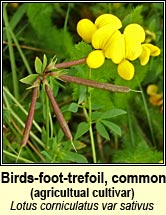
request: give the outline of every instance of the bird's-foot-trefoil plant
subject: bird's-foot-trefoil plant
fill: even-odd
[[[45,149],[49,150],[50,126],[51,116],[50,118],[49,100],[57,120],[61,129],[69,142],[74,147],[75,152],[71,155],[78,154],[79,146],[75,145],[75,144],[79,138],[89,131],[93,161],[94,163],[98,162],[96,154],[96,147],[94,135],[99,135],[103,138],[109,140],[109,135],[108,130],[117,135],[121,135],[121,130],[118,125],[110,121],[111,118],[127,113],[124,110],[117,108],[112,109],[104,112],[96,111],[92,104],[92,100],[91,93],[93,88],[112,92],[125,93],[130,93],[131,91],[140,92],[127,86],[121,86],[90,79],[94,70],[103,66],[106,61],[117,65],[117,74],[123,79],[131,83],[134,77],[136,68],[132,62],[139,60],[142,67],[148,63],[150,56],[158,56],[160,53],[160,49],[156,46],[145,42],[146,36],[144,28],[140,25],[136,23],[129,23],[121,32],[122,23],[119,18],[111,14],[104,14],[97,17],[94,23],[88,19],[83,19],[78,22],[77,27],[77,31],[79,35],[86,43],[90,44],[92,50],[88,55],[83,58],[61,63],[57,63],[55,56],[48,64],[46,55],[43,56],[43,62],[36,56],[35,63],[36,74],[32,74],[20,80],[23,83],[30,84],[32,89],[32,98],[21,144],[21,148],[26,145],[29,138],[30,132],[35,111],[35,107],[37,99],[41,90],[42,89],[46,96],[44,105],[46,111],[45,115],[47,120],[46,127],[46,136]],[[70,108],[73,112],[77,112],[78,108],[82,108],[82,111],[86,120],[79,123],[75,134],[73,135],[69,127],[55,98],[52,87],[52,81],[54,78],[59,85],[61,81],[80,85],[87,86],[86,92],[81,92],[78,103],[72,103]],[[82,64],[87,64],[89,68],[87,74],[87,78],[78,77],[73,74],[69,74],[67,69]],[[82,162],[78,159],[73,160],[73,162]],[[86,158],[81,160],[83,162],[87,162]],[[55,159],[50,158],[50,162]]]

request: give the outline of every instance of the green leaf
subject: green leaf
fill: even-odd
[[[86,122],[82,122],[78,125],[74,139],[76,140],[77,139],[86,133],[89,129],[89,124]]]
[[[114,133],[120,136],[121,136],[121,128],[116,124],[106,120],[102,120],[101,122]]]
[[[36,73],[41,74],[42,72],[42,66],[43,68],[42,62],[39,57],[36,57],[35,62],[35,67]]]
[[[79,104],[81,104],[84,100],[85,102],[85,100],[87,96],[87,88],[85,87],[83,87],[79,96],[78,103]]]
[[[76,103],[71,103],[68,109],[68,111],[75,113],[78,111],[78,104]]]
[[[103,108],[104,106],[100,104],[93,104],[92,102],[92,110],[97,110]]]
[[[92,121],[95,121],[100,119],[102,114],[102,112],[94,111],[96,112],[92,112],[92,116],[91,117]]]
[[[47,58],[45,54],[43,56],[43,61],[42,70],[43,72],[46,67],[47,65]]]
[[[62,130],[60,128],[57,134],[57,138],[58,142],[61,142],[64,136],[64,134]]]
[[[20,79],[20,82],[27,84],[32,85],[33,83],[39,75],[37,74],[33,74],[29,75],[24,78]]]
[[[52,157],[50,155],[47,151],[41,151],[41,153],[47,160],[47,162],[51,162],[52,161]]]
[[[68,152],[64,152],[63,155],[63,159],[66,160],[67,160],[78,163],[88,163],[87,158],[84,156],[80,154],[72,152],[66,151]]]
[[[96,124],[96,128],[100,135],[105,138],[105,139],[110,140],[109,135],[106,129],[102,123],[98,121]]]
[[[128,113],[127,112],[121,109],[113,109],[108,111],[107,111],[102,114],[100,118],[103,119],[107,119],[115,117],[121,115]]]

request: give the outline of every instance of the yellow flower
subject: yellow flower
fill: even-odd
[[[124,30],[125,41],[126,47],[125,57],[131,61],[137,59],[140,55],[142,51],[142,48],[141,43],[144,42],[145,38],[145,32],[143,28],[140,25],[136,24],[129,24]]]
[[[128,61],[129,60],[124,59],[119,65],[118,63],[118,72],[119,76],[126,80],[131,80],[133,78],[134,74],[134,68],[133,64]]]
[[[104,14],[100,16],[95,20],[95,24],[89,20],[87,19],[83,19],[78,22],[77,27],[77,31],[84,41],[89,42],[91,42],[93,47],[97,50],[96,51],[92,51],[88,56],[86,61],[89,67],[92,68],[98,68],[104,63],[105,59],[105,55],[104,50],[106,49],[107,43],[109,43],[110,38],[117,29],[121,28],[122,24],[120,20],[115,16],[111,14]]]
[[[104,26],[104,25],[111,24],[113,28],[120,29],[122,26],[122,24],[119,18],[111,14],[102,14],[104,15],[100,15],[95,21],[95,24],[97,28],[100,28]]]
[[[105,47],[104,51],[105,57],[112,60],[113,62],[113,63],[117,64],[121,62],[125,57],[125,44],[124,35],[118,30],[116,30],[109,41],[108,41],[106,46]]]
[[[149,96],[150,96],[149,99],[150,103],[154,105],[155,106],[161,106],[163,103],[163,98],[162,100],[163,96],[162,93],[157,93],[158,91],[158,86],[154,84],[150,84],[150,86],[149,84],[146,91]]]
[[[134,24],[130,24],[125,27],[124,31],[125,37],[131,40],[132,41],[136,42],[140,42],[140,43],[144,42],[145,38],[145,32],[143,28],[139,24],[133,23]]]
[[[96,30],[100,28],[106,26],[104,25],[110,24],[110,30],[113,29],[118,29],[122,27],[122,24],[119,18],[111,14],[101,14],[95,21],[95,23],[94,23],[88,19],[81,19],[77,24],[77,32],[82,39],[87,42],[90,43],[92,39],[93,34],[97,31]],[[110,36],[110,34],[107,29],[107,32]]]
[[[103,14],[96,19],[94,23],[87,19],[83,19],[78,22],[77,27],[77,31],[80,36],[87,42],[92,44],[92,45],[95,50],[90,53],[87,58],[86,62],[90,68],[97,68],[103,65],[105,58],[111,59],[113,63],[118,64],[118,73],[123,79],[127,80],[131,80],[134,76],[134,69],[135,71],[133,64],[129,61],[133,61],[139,58],[141,65],[145,65],[148,63],[150,56],[157,56],[160,54],[160,50],[158,47],[151,44],[142,44],[145,40],[145,32],[142,26],[138,25],[140,24],[133,23],[126,26],[122,34],[119,29],[123,26],[119,18],[111,14]]]
[[[95,50],[91,52],[90,52],[86,60],[87,65],[91,68],[96,69],[94,68],[98,68],[104,64],[105,58],[105,57],[102,51],[100,50]]]
[[[150,84],[150,86],[149,84],[146,90],[147,94],[150,95],[155,95],[156,94],[158,90],[158,86],[154,84]]]
[[[80,20],[77,24],[77,31],[79,35],[82,39],[88,43],[90,43],[93,35],[94,33],[97,29],[94,23],[88,19],[84,19]]]
[[[124,30],[123,34],[118,30],[115,31],[107,44],[106,49],[105,47],[104,52],[105,56],[113,61],[113,63],[118,64],[118,73],[123,79],[127,80],[131,80],[134,76],[134,67],[130,61],[128,60],[132,61],[138,58],[142,52],[142,48],[141,41],[142,43],[145,39],[145,34],[144,30],[140,25],[136,24],[129,24]]]
[[[142,44],[142,52],[140,56],[139,55],[140,62],[142,66],[147,64],[149,60],[150,56],[156,56],[160,55],[160,51],[161,52],[159,48],[158,47],[151,44],[145,43],[146,44]]]
[[[110,24],[108,24],[102,27],[97,30],[96,31],[93,36],[92,39],[92,46],[96,49],[103,49],[101,50],[105,49],[106,46],[114,32],[118,29],[116,28]]]
[[[155,106],[161,106],[163,104],[162,95],[163,94],[156,94],[152,96],[151,95],[149,99],[150,103],[154,105]]]

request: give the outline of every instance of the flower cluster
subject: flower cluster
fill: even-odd
[[[131,61],[135,60],[139,57],[141,65],[145,65],[148,63],[150,56],[158,56],[160,53],[160,49],[156,46],[149,43],[143,43],[145,40],[145,32],[141,25],[135,23],[127,25],[122,34],[119,29],[123,26],[119,18],[111,14],[103,14],[96,19],[94,23],[88,19],[84,19],[80,20],[77,24],[77,31],[79,35],[82,39],[88,43],[91,43],[94,49],[88,56],[86,62],[90,68],[98,68],[104,64],[105,58],[111,59],[113,63],[118,64],[117,70],[119,75],[126,80],[131,80],[134,75],[134,67]]]
[[[148,96],[149,94],[149,100],[152,105],[157,106],[162,106],[163,102],[163,97],[162,93],[158,93],[158,86],[154,84],[150,84],[149,86],[148,84],[147,91],[146,89]]]

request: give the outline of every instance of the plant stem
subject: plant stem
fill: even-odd
[[[45,115],[46,117],[46,147],[44,148],[48,149],[49,141],[49,102],[47,94],[45,97],[46,101]]]
[[[88,101],[89,117],[89,129],[91,144],[92,151],[93,161],[95,163],[97,162],[96,158],[96,154],[95,145],[93,132],[92,125],[92,111],[91,96],[91,90],[92,89],[88,88],[88,93],[89,93],[88,97]],[[91,68],[89,71],[88,77],[89,76],[88,78],[90,79],[91,77]]]
[[[71,7],[70,3],[69,2],[68,6],[65,19],[63,30],[64,30],[64,35],[65,33],[66,31],[67,33],[67,24],[69,19],[69,15]]]
[[[53,138],[53,123],[50,111],[49,110],[49,115],[50,129],[50,138]]]
[[[53,67],[51,64],[51,68],[49,68],[49,64],[46,70],[49,71],[49,69],[52,69],[52,68],[57,69],[66,68],[77,65],[82,64],[86,62],[86,58],[82,58],[82,59],[72,61],[55,64]]]
[[[155,145],[155,148],[157,144],[156,143],[155,139],[152,125],[150,115],[148,109],[147,103],[143,92],[142,89],[141,85],[140,84],[140,88],[142,92],[141,94],[144,105],[145,110],[147,117],[148,122],[151,135],[152,139],[152,143],[154,147]]]
[[[35,163],[30,160],[20,157],[17,156],[19,155],[14,155],[11,153],[5,150],[3,150],[3,153],[6,154],[6,155],[19,160],[24,162],[25,163]]]
[[[38,52],[41,52],[53,54],[56,53],[54,51],[42,49],[28,46],[24,45],[19,45],[21,49],[25,49]],[[8,45],[8,42],[7,41],[3,41],[3,45],[4,44]],[[11,43],[13,44],[11,45],[15,47],[17,45],[15,43]]]

